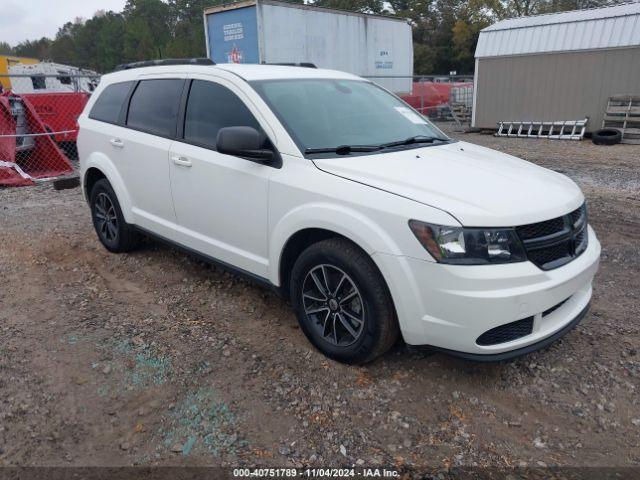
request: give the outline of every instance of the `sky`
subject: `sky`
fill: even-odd
[[[96,11],[101,9],[106,10],[121,11],[127,0],[0,0],[0,41],[8,42],[11,46],[28,39],[38,39],[44,36],[53,38],[60,27],[68,21],[73,21],[76,17],[91,18]]]

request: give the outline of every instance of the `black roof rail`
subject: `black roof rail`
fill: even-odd
[[[181,65],[215,65],[215,62],[208,58],[177,58],[173,59],[162,59],[141,61],[117,65],[114,71],[126,70],[130,69],[154,66]]]
[[[317,67],[314,63],[306,62],[295,63],[291,62],[292,63],[285,62],[279,63],[262,62],[263,65],[285,66],[294,66],[308,68],[317,68]]]

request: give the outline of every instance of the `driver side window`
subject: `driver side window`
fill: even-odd
[[[217,132],[222,128],[236,126],[250,126],[261,132],[258,122],[242,101],[234,93],[224,86],[209,81],[193,80],[189,92],[185,114],[184,131],[184,138],[185,142],[216,150]]]

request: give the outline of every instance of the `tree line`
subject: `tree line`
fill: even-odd
[[[221,0],[128,0],[122,12],[98,10],[91,19],[78,18],[61,26],[54,38],[27,40],[13,46],[0,41],[0,53],[43,59],[90,69],[103,73],[111,71],[117,64],[147,59],[206,56],[202,13],[205,8],[225,3]],[[414,73],[419,74],[441,74],[455,71],[459,74],[473,74],[475,48],[480,30],[501,19],[513,17],[594,7],[623,2],[605,0],[295,0],[295,2],[359,12],[391,15],[408,19],[413,28],[414,52]]]

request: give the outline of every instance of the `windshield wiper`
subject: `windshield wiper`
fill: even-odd
[[[347,155],[356,152],[371,152],[394,147],[422,143],[432,143],[435,141],[446,141],[449,139],[443,138],[418,135],[402,140],[379,145],[343,145],[335,147],[309,148],[305,149],[305,154],[334,153],[341,155]]]
[[[368,145],[342,145],[335,147],[311,148],[307,148],[304,153],[306,154],[327,153],[335,153],[339,155],[347,155],[354,152],[371,152],[379,150],[384,147],[376,145],[366,146]]]
[[[380,146],[382,148],[389,148],[399,146],[421,143],[432,143],[435,141],[446,141],[447,139],[436,137],[424,136],[420,135],[419,136],[415,136],[402,140],[388,143]]]

